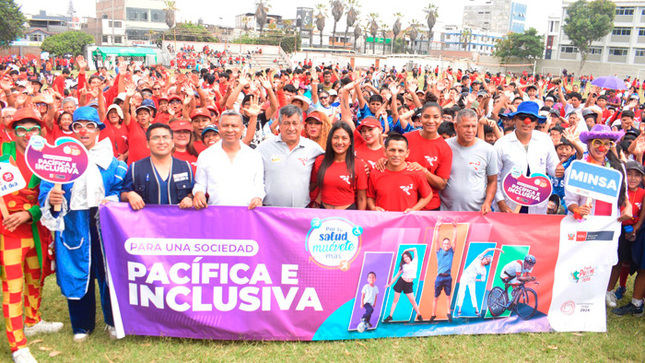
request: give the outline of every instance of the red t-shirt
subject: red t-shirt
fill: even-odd
[[[628,194],[629,200],[632,206],[632,218],[628,220],[622,222],[622,226],[629,225],[635,225],[639,220],[639,215],[642,208],[643,199],[645,198],[645,189],[638,187],[636,191],[632,191],[628,190]]]
[[[368,185],[367,196],[369,198],[375,199],[375,205],[389,211],[403,211],[414,206],[420,199],[426,197],[431,193],[431,189],[422,171],[411,171],[406,169],[396,172],[385,169],[384,171],[373,170],[370,174]]]
[[[101,133],[100,139],[110,138],[114,153],[114,157],[118,157],[128,151],[128,132],[127,128],[123,124],[119,129],[106,121],[105,123],[106,127]]]
[[[169,124],[170,116],[170,114],[168,113],[158,113],[154,119],[153,123],[161,123],[167,125]]]
[[[376,150],[373,150],[368,147],[359,131],[356,128],[354,131],[354,141],[356,157],[360,159],[370,167],[370,169],[374,169],[376,162],[380,159],[385,157],[385,149],[382,147]]]
[[[406,161],[411,162],[416,162],[426,168],[435,175],[447,180],[450,176],[452,161],[452,151],[446,142],[441,137],[431,140],[427,140],[420,135],[420,131],[414,131],[406,134],[406,138],[408,139],[410,154]],[[424,210],[432,210],[440,207],[440,199],[438,191],[432,187],[433,197]]]
[[[147,142],[146,133],[144,129],[140,126],[136,120],[131,120],[130,124],[127,126],[128,132],[128,139],[129,151],[128,158],[127,162],[128,166],[134,162],[142,159],[146,157],[150,156],[150,151],[147,146]]]
[[[197,161],[197,157],[191,154],[187,151],[179,152],[181,151],[175,151],[173,155],[173,157],[174,157],[180,160],[187,161],[191,166],[193,170],[193,175],[194,175],[196,171]]]
[[[354,180],[350,180],[350,174],[347,170],[345,162],[333,162],[326,171],[323,182],[321,199],[323,203],[336,206],[349,205],[355,203],[356,195],[357,190],[367,190],[367,176],[364,163],[359,159],[355,158],[355,176]],[[324,158],[324,154],[316,158],[312,172],[312,182],[317,182],[318,178],[318,172]]]
[[[207,146],[200,140],[196,140],[193,142],[193,146],[199,155],[201,152],[207,149]]]

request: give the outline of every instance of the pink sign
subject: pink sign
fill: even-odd
[[[30,141],[25,153],[26,162],[31,171],[41,179],[54,183],[64,184],[73,182],[84,174],[88,166],[89,159],[87,151],[83,145],[75,139],[67,137],[58,138],[54,146],[47,143],[45,139],[39,136],[33,136]]]
[[[516,203],[523,206],[531,206],[540,204],[548,200],[548,199],[552,193],[552,186],[548,177],[542,174],[532,174],[531,177],[527,177],[521,173],[513,171],[506,176],[503,181],[503,190],[505,195],[510,199]]]

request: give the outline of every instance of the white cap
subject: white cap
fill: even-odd
[[[122,111],[121,107],[115,104],[113,104],[108,107],[106,115],[107,113],[108,115],[110,111],[114,109],[115,111],[116,109],[117,113],[121,119],[124,119],[123,111]]]

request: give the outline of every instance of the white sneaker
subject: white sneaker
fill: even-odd
[[[54,333],[60,331],[63,327],[63,323],[59,322],[49,322],[42,320],[36,324],[30,327],[25,325],[24,332],[25,336],[29,337],[39,333]]]
[[[76,333],[73,338],[74,342],[81,343],[88,339],[88,334],[86,333]]]
[[[108,333],[109,338],[112,340],[113,340],[117,339],[117,335],[115,327],[108,325],[107,324],[105,329]]]
[[[606,305],[609,307],[613,308],[617,306],[617,299],[615,293],[612,291],[607,291],[606,294]]]
[[[29,348],[21,348],[14,352],[12,355],[14,363],[37,363],[37,361],[32,355],[29,350]]]

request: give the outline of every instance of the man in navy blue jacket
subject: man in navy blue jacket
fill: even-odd
[[[194,182],[192,169],[189,163],[173,157],[172,152],[174,146],[172,130],[166,124],[155,123],[149,127],[146,134],[151,156],[134,162],[128,169],[121,192],[121,201],[129,203],[133,210],[140,210],[147,204],[176,205],[183,209],[193,207],[192,192]]]

